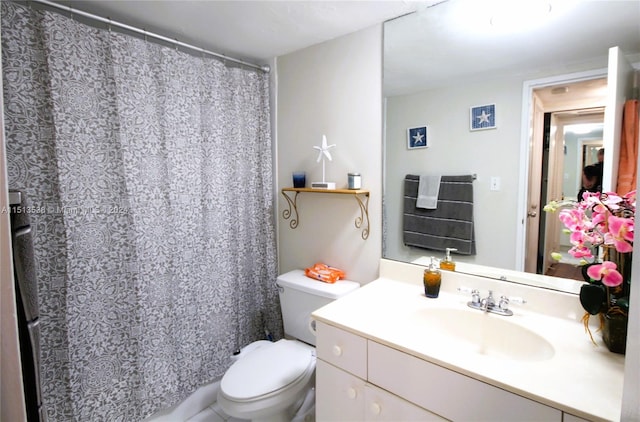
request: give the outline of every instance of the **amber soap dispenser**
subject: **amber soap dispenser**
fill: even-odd
[[[448,270],[451,271],[455,271],[455,262],[452,260],[450,252],[454,251],[458,251],[457,250],[456,248],[446,248],[446,252],[444,260],[440,260],[440,269]]]
[[[434,257],[431,257],[431,262],[428,268],[424,270],[423,278],[423,282],[425,290],[425,295],[429,298],[436,298],[438,297],[441,284],[441,273],[437,267],[434,261]]]

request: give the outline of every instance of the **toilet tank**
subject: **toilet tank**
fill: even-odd
[[[311,319],[310,314],[321,307],[347,294],[360,287],[359,283],[347,280],[340,280],[334,283],[327,283],[307,277],[302,270],[294,270],[279,276],[276,283],[279,288],[279,294],[285,334],[289,336],[315,346],[316,340],[310,329]]]

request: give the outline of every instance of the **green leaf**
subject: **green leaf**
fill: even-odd
[[[606,300],[607,296],[606,291],[603,285],[585,284],[581,287],[580,294],[580,302],[585,311],[592,315],[596,315],[606,308]]]

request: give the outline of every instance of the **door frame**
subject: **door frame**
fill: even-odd
[[[529,163],[531,147],[534,141],[531,131],[531,127],[534,115],[533,104],[533,89],[543,88],[548,86],[566,84],[607,77],[608,72],[607,68],[586,71],[559,75],[533,80],[523,81],[522,101],[520,154],[519,191],[517,209],[516,230],[515,270],[524,271],[527,248],[526,247],[527,238],[526,234],[527,220],[527,211],[529,207],[529,193],[528,188],[530,168]],[[540,208],[538,212],[544,212]]]

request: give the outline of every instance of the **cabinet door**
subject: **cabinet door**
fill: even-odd
[[[370,384],[366,384],[365,387],[364,421],[378,421],[395,422],[399,421],[408,422],[418,421],[422,422],[435,421],[445,421],[447,420],[439,416],[419,407],[388,392]]]
[[[567,413],[563,413],[563,422],[588,422],[588,420],[586,419],[581,418]]]
[[[316,420],[324,422],[329,421],[364,421],[364,401],[365,397],[364,392],[365,381],[334,366],[322,360],[318,359],[316,365]]]

